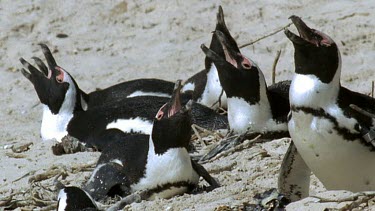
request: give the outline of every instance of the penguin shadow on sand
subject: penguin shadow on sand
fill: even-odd
[[[220,153],[234,147],[247,139],[253,139],[260,136],[256,142],[262,142],[284,137],[289,137],[287,125],[287,115],[289,111],[289,103],[288,94],[290,81],[283,81],[268,87],[262,72],[256,63],[243,55],[242,55],[236,42],[231,35],[225,23],[223,12],[221,6],[217,15],[217,24],[213,36],[217,42],[217,46],[208,48],[203,43],[201,47],[207,58],[211,60],[217,69],[220,82],[227,96],[227,112],[230,131],[226,139],[223,140],[207,154],[200,158],[200,161],[207,161]]]
[[[327,35],[315,29],[308,27],[298,16],[291,16],[290,19],[297,29],[299,36],[285,28],[286,37],[294,44],[294,55],[295,71],[290,88],[290,101],[291,111],[288,117],[288,127],[292,141],[281,165],[278,186],[280,192],[293,201],[296,201],[309,196],[310,178],[311,172],[319,179],[328,190],[346,190],[354,192],[375,191],[375,166],[370,164],[375,160],[375,132],[374,128],[375,122],[375,99],[366,95],[354,92],[341,86],[340,82],[341,68],[341,56],[337,44]]]
[[[167,198],[191,191],[197,187],[200,174],[214,188],[219,187],[217,181],[210,177],[203,167],[191,160],[187,148],[191,138],[191,125],[192,121],[191,116],[192,100],[182,106],[180,94],[181,84],[178,80],[170,101],[161,106],[154,119],[151,135],[138,134],[130,135],[124,135],[124,133],[118,130],[108,130],[108,133],[102,133],[102,138],[110,142],[107,147],[103,150],[96,167],[88,181],[82,189],[75,187],[66,187],[61,190],[58,197],[58,209],[64,210],[81,209],[89,208],[92,209],[99,209],[94,201],[99,201],[111,196],[117,195],[124,198],[108,210],[115,210],[120,209],[129,203],[136,201],[151,199],[156,197]]]

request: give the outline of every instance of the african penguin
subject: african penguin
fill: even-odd
[[[222,51],[224,52],[222,56],[202,45],[201,47],[204,52],[214,63],[218,70],[220,81],[227,95],[228,109],[228,120],[230,128],[233,132],[241,134],[246,132],[262,134],[264,137],[273,138],[277,138],[289,136],[287,126],[286,118],[289,111],[288,92],[288,82],[280,83],[268,89],[262,72],[257,65],[257,64],[241,54],[237,44],[228,31],[223,32],[216,30],[214,34],[220,42]]]
[[[103,133],[101,138],[108,139],[109,136],[111,140],[111,146],[102,151],[98,164],[84,188],[94,199],[99,200],[113,194],[124,196],[139,190],[147,191],[147,198],[152,199],[156,196],[164,198],[169,198],[175,195],[186,192],[188,189],[197,185],[199,176],[194,169],[187,149],[191,136],[191,100],[184,106],[181,105],[180,93],[181,85],[179,84],[174,92],[171,100],[160,108],[155,117],[151,136],[140,134],[129,136],[121,136],[121,131],[113,131],[107,134]],[[113,137],[114,132],[118,134]]]
[[[193,100],[206,106],[213,109],[218,109],[219,105],[224,108],[227,108],[227,99],[226,94],[221,85],[216,67],[212,60],[206,56],[205,61],[205,69],[199,72],[191,77],[185,81],[181,92],[185,93],[192,92],[192,98]],[[223,11],[221,6],[219,6],[217,17],[216,30],[226,31],[228,30],[225,23]],[[220,55],[224,55],[220,43],[217,38],[213,34],[211,41],[210,48],[216,52]]]
[[[284,159],[279,180],[279,189],[290,197],[293,201],[308,196],[309,190],[309,184],[310,170],[317,176],[327,189],[332,190],[367,191],[375,190],[375,166],[371,164],[375,159],[375,147],[366,136],[374,125],[374,120],[357,112],[353,112],[349,105],[354,104],[371,113],[375,113],[375,100],[365,95],[348,90],[340,85],[341,64],[341,57],[337,44],[327,35],[317,30],[310,28],[297,16],[289,17],[299,32],[299,36],[285,29],[285,34],[293,44],[294,50],[295,73],[291,84],[289,97],[291,109],[288,125],[289,131],[293,142]]]
[[[150,85],[157,87],[154,92],[156,96],[169,96],[173,89],[173,83],[169,90],[167,81],[163,87],[156,79],[136,80],[127,82],[113,86],[103,90],[94,92],[87,94],[81,90],[76,82],[68,72],[56,64],[51,52],[46,45],[40,44],[48,64],[49,69],[40,58],[32,57],[41,71],[40,71],[22,58],[20,60],[23,65],[30,71],[30,73],[23,69],[21,71],[25,77],[29,79],[33,84],[39,98],[43,106],[43,116],[41,128],[41,135],[43,140],[53,139],[54,138],[60,141],[62,137],[68,134],[67,130],[70,120],[76,116],[75,114],[85,112],[89,109],[99,111],[110,104],[114,104],[133,94],[138,90],[143,90]],[[157,90],[162,90],[162,88],[167,88],[160,94]],[[156,84],[160,84],[159,88]],[[154,108],[157,109],[158,105]]]
[[[66,135],[70,135],[85,143],[95,140],[93,138],[105,129],[118,129],[124,132],[131,133],[138,133],[151,134],[153,115],[170,98],[157,96],[145,96],[125,97],[124,93],[132,94],[136,87],[145,83],[140,80],[139,82],[134,81],[126,82],[122,85],[115,85],[114,91],[110,87],[104,90],[87,94],[82,91],[69,73],[56,64],[51,52],[46,45],[41,44],[42,49],[47,61],[49,69],[39,58],[33,57],[40,71],[22,58],[20,59],[21,63],[31,72],[28,72],[24,69],[21,70],[24,76],[30,80],[33,84],[40,100],[43,105],[43,116],[41,130],[41,135],[43,140],[55,139],[59,142]],[[226,117],[215,113],[213,110],[199,104],[194,103],[192,109],[193,123],[209,129],[224,129],[228,126]],[[125,84],[130,84],[127,91]],[[120,90],[124,91],[120,95]],[[183,99],[187,101],[188,97]]]

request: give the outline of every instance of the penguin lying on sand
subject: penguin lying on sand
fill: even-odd
[[[109,195],[116,195],[125,196],[138,191],[143,191],[143,199],[152,199],[156,197],[169,198],[184,193],[193,188],[198,184],[199,178],[195,165],[191,160],[187,149],[191,136],[191,110],[192,100],[185,105],[181,105],[180,93],[181,85],[178,84],[172,96],[171,100],[160,108],[155,117],[151,136],[141,134],[122,136],[122,132],[117,130],[116,136],[111,132],[102,136],[106,139],[111,138],[109,146],[102,152],[97,165],[92,174],[85,187],[86,195],[81,194],[88,202],[88,195],[96,200],[102,199]],[[62,189],[62,193],[69,192]],[[215,185],[219,185],[214,180]],[[58,201],[62,200],[61,196]]]
[[[242,55],[236,43],[227,30],[224,32],[219,31],[214,32],[219,39],[226,56],[221,57],[213,51],[202,45],[202,49],[207,56],[212,59],[216,66],[219,73],[220,81],[228,97],[228,120],[230,129],[239,134],[247,132],[262,134],[271,138],[285,137],[289,136],[287,126],[286,118],[289,111],[289,105],[287,96],[289,83],[287,82],[280,83],[270,88],[268,88],[263,74],[256,63]]]
[[[254,138],[260,134],[262,139],[272,139],[285,137],[289,137],[287,125],[287,115],[289,111],[289,105],[288,94],[290,83],[289,81],[283,81],[268,87],[263,74],[255,62],[242,55],[235,40],[234,40],[224,23],[220,30],[216,30],[214,34],[220,45],[219,53],[212,50],[203,45],[201,47],[206,56],[211,59],[217,68],[220,81],[227,95],[228,117],[229,126],[232,133],[241,134],[237,139],[230,138],[221,142],[218,146],[201,158],[201,161],[207,160],[213,157],[220,152],[230,148],[244,140]]]
[[[340,82],[341,66],[341,58],[337,44],[327,35],[317,30],[310,28],[297,16],[291,16],[290,18],[300,34],[298,36],[285,28],[285,34],[293,44],[295,51],[294,56],[295,72],[290,89],[290,101],[291,111],[288,124],[292,142],[282,164],[279,180],[279,190],[294,201],[309,195],[309,188],[311,170],[328,190],[368,191],[375,190],[375,165],[371,165],[375,158],[375,147],[372,143],[373,139],[369,134],[374,126],[374,119],[352,110],[349,104],[353,104],[373,114],[375,113],[375,99],[365,95],[351,91],[341,86]]]
[[[48,68],[39,58],[33,57],[41,72],[22,58],[19,61],[31,72],[28,72],[24,69],[21,70],[24,76],[30,80],[33,84],[40,100],[43,105],[43,116],[41,128],[41,135],[44,140],[55,139],[59,142],[66,135],[72,136],[85,143],[89,143],[97,135],[104,130],[113,128],[129,133],[139,133],[150,134],[152,126],[153,117],[156,112],[169,98],[152,96],[144,96],[127,98],[118,97],[120,92],[119,90],[123,90],[129,94],[134,93],[136,86],[131,86],[127,91],[125,84],[115,86],[117,91],[111,91],[111,88],[86,94],[80,89],[71,75],[61,67],[57,65],[50,51],[47,46],[42,44],[41,46],[48,64]],[[194,103],[192,108],[193,122],[198,125],[210,129],[227,128],[226,117],[215,113],[213,110],[199,104]],[[129,83],[134,85],[134,81]]]

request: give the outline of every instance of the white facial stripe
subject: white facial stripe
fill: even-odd
[[[127,96],[127,98],[130,98],[140,96],[151,96],[166,97],[171,97],[171,95],[165,93],[155,92],[146,92],[140,91],[136,91]]]
[[[188,83],[183,85],[182,89],[181,90],[182,94],[183,93],[187,91],[194,91],[195,89],[195,84],[191,82]]]
[[[58,198],[59,207],[58,205],[58,211],[64,211],[67,205],[67,193],[65,193],[64,189],[62,189],[59,191]]]
[[[213,63],[208,73],[207,74],[207,80],[205,88],[203,93],[200,99],[197,100],[197,102],[206,106],[214,109],[218,108],[219,104],[215,104],[219,99],[220,96],[223,89],[221,85],[216,67]],[[221,106],[225,108],[227,107],[227,97],[225,92],[224,91],[221,97]]]
[[[125,119],[119,119],[112,122],[107,125],[106,129],[118,129],[124,132],[130,133],[131,132],[136,132],[146,134],[151,134],[152,128],[152,122],[141,118],[139,117],[135,117],[137,118]]]
[[[67,126],[69,122],[73,116],[73,112],[75,107],[76,99],[76,89],[75,85],[73,81],[70,77],[69,74],[65,73],[64,82],[69,83],[69,87],[65,95],[64,102],[63,102],[59,111],[56,115],[51,112],[47,105],[43,105],[43,116],[41,128],[41,135],[43,140],[49,140],[56,139],[59,143],[63,137],[68,134],[67,131]]]

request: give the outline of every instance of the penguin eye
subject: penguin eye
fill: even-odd
[[[243,68],[248,69],[252,68],[251,67],[250,65],[246,63],[242,63]]]
[[[162,119],[164,115],[164,110],[163,112],[164,109],[167,104],[166,102],[159,110],[157,113],[155,118],[158,120],[161,120]]]
[[[60,72],[59,73],[56,77],[56,81],[59,83],[63,83],[64,77],[64,72],[62,70],[58,69],[56,69]]]
[[[56,80],[58,83],[62,83],[63,81],[61,77],[59,75],[58,77],[57,75]]]
[[[160,110],[157,114],[156,117],[157,120],[161,120],[164,115],[164,112]]]
[[[243,58],[242,63],[241,61],[241,66],[245,69],[251,69],[252,66],[250,60],[246,59],[248,58]]]

